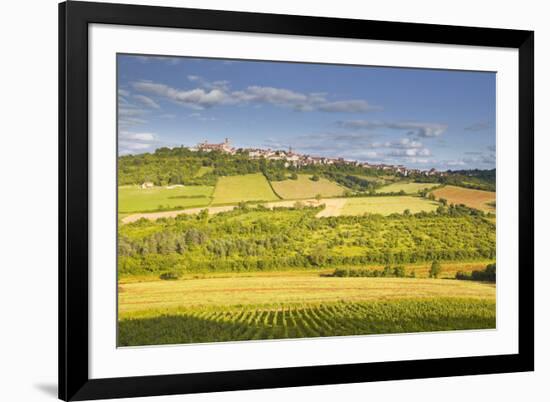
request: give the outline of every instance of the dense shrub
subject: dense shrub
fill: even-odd
[[[437,261],[433,261],[430,269],[429,276],[431,278],[437,278],[439,275],[441,271],[441,264]]]
[[[165,272],[160,275],[160,279],[163,280],[176,280],[180,278],[180,274],[176,272],[172,271],[168,272]]]
[[[471,274],[466,273],[462,272],[457,272],[456,279],[463,280],[469,280],[491,282],[496,282],[496,263],[487,265],[485,269],[480,271],[472,271]]]
[[[395,214],[385,217],[380,215],[331,217],[322,219],[314,217],[322,208],[312,208],[298,201],[294,207],[269,209],[251,205],[215,215],[186,215],[154,221],[143,220],[120,226],[118,248],[120,274],[160,274],[168,269],[180,272],[248,272],[260,270],[355,267],[359,268],[371,265],[389,265],[394,272],[396,266],[435,261],[466,261],[495,258],[495,224],[466,210],[448,207],[449,213],[423,212],[409,215]]]
[[[407,277],[404,266],[396,266],[392,268],[391,266],[387,266],[382,269],[336,269],[333,274],[328,276],[339,277]]]

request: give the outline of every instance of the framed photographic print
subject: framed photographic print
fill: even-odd
[[[59,4],[60,54],[59,71],[60,107],[59,398],[79,400],[525,371],[534,370],[533,245],[534,32],[527,31],[81,2]]]

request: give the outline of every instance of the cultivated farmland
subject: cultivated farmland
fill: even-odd
[[[204,206],[210,204],[213,187],[209,186],[168,186],[148,188],[142,188],[136,185],[128,185],[118,187],[118,198],[119,212],[123,213],[155,211],[171,209],[179,209]]]
[[[426,183],[404,182],[396,182],[382,187],[377,190],[377,192],[382,193],[390,193],[395,192],[395,193],[403,191],[407,194],[414,194],[418,193],[418,191],[431,188],[438,185],[438,183]]]
[[[126,346],[237,341],[267,339],[304,338],[333,336],[380,334],[479,329],[496,328],[495,302],[490,300],[437,298],[426,300],[407,300],[349,303],[343,302],[307,305],[248,306],[230,309],[224,307],[213,309],[179,311],[175,312],[154,312],[142,317],[122,318],[119,322],[118,345],[122,347]]]
[[[460,281],[440,279],[404,278],[350,278],[322,277],[316,274],[298,275],[253,276],[242,274],[229,277],[217,277],[202,279],[190,279],[170,281],[156,281],[121,284],[119,312],[123,318],[127,313],[143,311],[186,307],[227,306],[310,303],[314,302],[363,301],[395,300],[401,299],[450,297],[493,300],[495,296],[495,284],[486,284],[468,281]]]
[[[419,197],[403,196],[378,196],[376,197],[365,197],[351,198],[347,199],[341,211],[341,215],[362,215],[366,213],[388,215],[395,213],[402,213],[407,209],[412,213],[424,211],[428,212],[437,210],[438,204],[436,203]]]
[[[494,202],[496,201],[496,193],[487,191],[477,190],[453,186],[446,186],[432,192],[438,198],[444,198],[450,203],[459,204],[463,204],[469,207],[481,210],[485,212],[495,212]]]
[[[129,283],[120,286],[119,303],[119,346],[288,338],[449,330],[495,328],[495,285],[471,282],[428,279],[386,278],[325,278],[317,276],[277,276],[270,277],[239,277]]]
[[[345,188],[324,178],[321,178],[317,181],[311,180],[311,175],[299,174],[297,180],[290,179],[282,181],[275,181],[271,182],[273,188],[278,195],[284,199],[300,199],[313,198],[319,194],[323,197],[333,197],[343,195]]]
[[[221,177],[219,178],[214,191],[212,204],[236,204],[242,201],[271,201],[279,199],[273,192],[266,178],[260,173],[244,175]]]

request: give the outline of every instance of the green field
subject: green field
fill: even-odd
[[[130,283],[119,286],[119,346],[245,340],[369,334],[491,328],[495,328],[495,285],[465,281],[426,279],[388,278],[327,278],[316,275],[302,276],[291,276],[266,277],[258,276]]]
[[[273,201],[279,199],[273,192],[266,178],[261,173],[244,175],[220,177],[215,188],[213,195],[213,200],[212,204],[235,204],[244,201]]]
[[[271,182],[273,188],[278,195],[284,199],[300,199],[313,198],[319,194],[323,197],[332,197],[339,196],[344,194],[345,188],[322,177],[317,181],[311,181],[311,175],[299,174],[297,180],[290,179],[282,181],[275,181]]]
[[[428,212],[437,210],[438,204],[436,203],[419,197],[403,196],[378,196],[376,197],[371,197],[351,198],[347,199],[341,211],[341,215],[362,215],[366,213],[389,215],[393,213],[402,213],[407,209],[412,213],[424,211]]]
[[[156,187],[144,189],[136,185],[129,185],[118,187],[118,204],[120,213],[141,212],[164,210],[206,206],[210,203],[213,187],[207,186],[185,186],[169,188],[168,186],[164,187]]]
[[[201,166],[197,172],[195,173],[195,177],[201,177],[208,173],[210,173],[214,170],[213,167],[205,166]]]
[[[431,188],[437,186],[439,183],[425,183],[403,182],[396,182],[382,187],[377,190],[378,193],[385,193],[398,192],[403,191],[408,194],[414,194],[418,193],[418,191]]]

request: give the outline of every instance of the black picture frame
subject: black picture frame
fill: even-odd
[[[283,387],[496,373],[534,371],[534,32],[528,31],[392,22],[282,15],[70,1],[59,5],[59,398],[65,400],[82,400]],[[519,262],[519,341],[518,354],[318,366],[98,379],[89,379],[88,322],[88,258],[88,27],[91,23],[155,27],[186,28],[221,31],[313,36],[514,48],[519,51]]]

